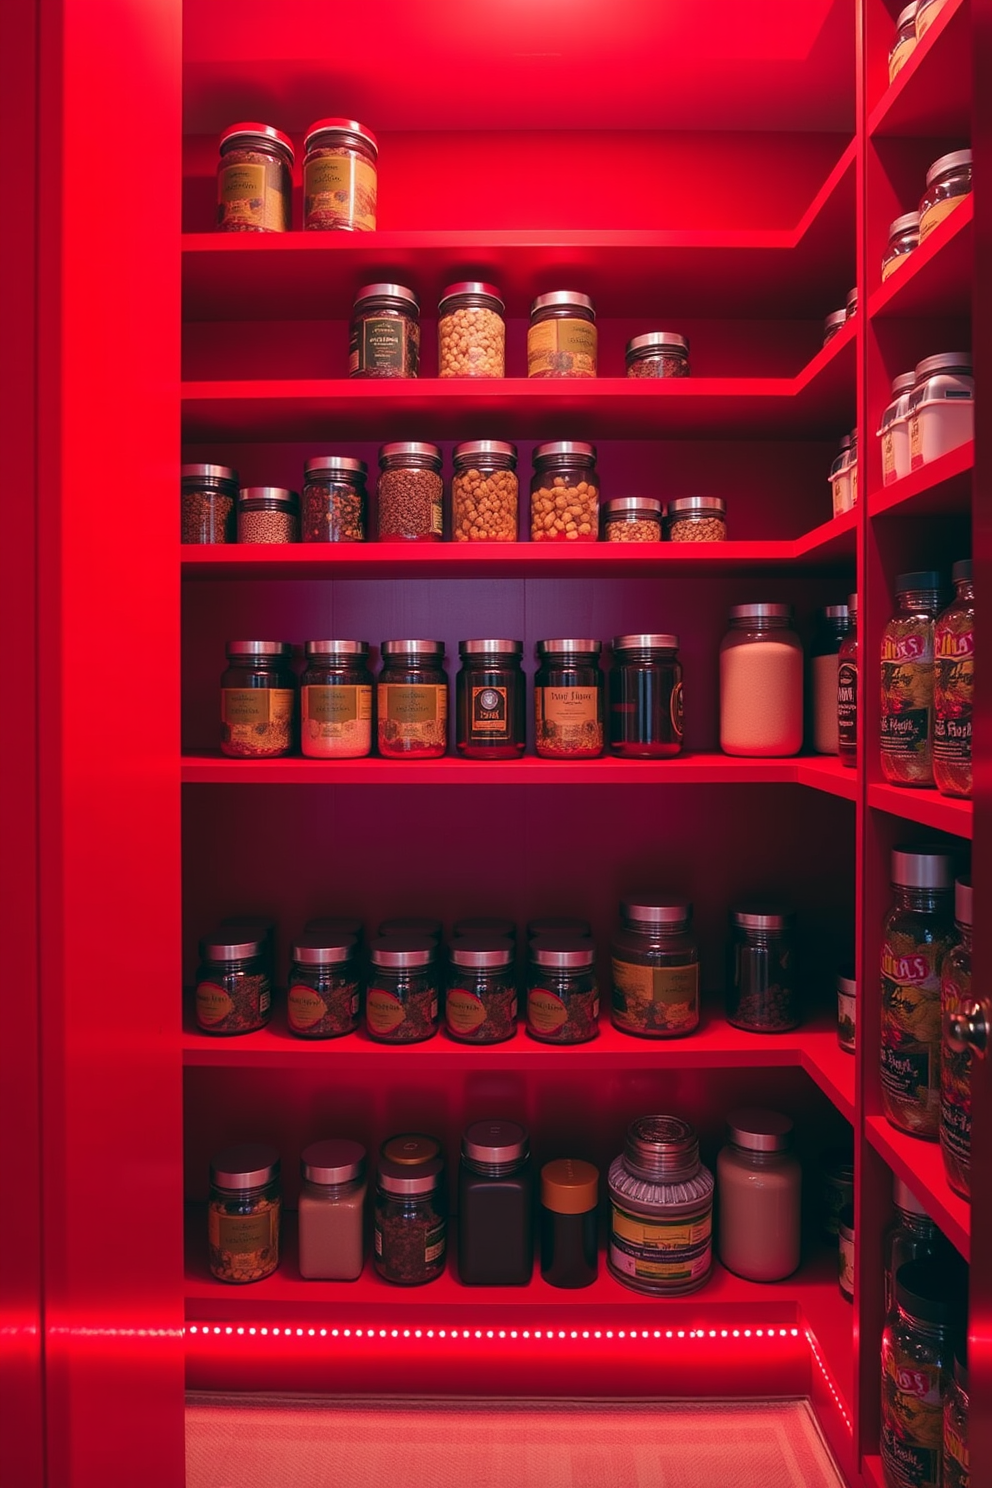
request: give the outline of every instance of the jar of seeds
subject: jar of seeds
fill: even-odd
[[[372,741],[372,677],[368,667],[368,642],[347,640],[315,640],[306,642],[307,665],[300,682],[301,712],[301,752],[307,758],[361,758],[370,754]]]
[[[244,931],[220,929],[200,942],[200,965],[196,973],[195,1004],[197,1025],[201,1031],[219,1035],[234,1035],[248,1033],[264,1027],[269,1020],[271,1005],[270,983],[265,961],[265,941],[246,937]]]
[[[438,945],[431,937],[396,934],[378,937],[370,943],[370,967],[365,1012],[365,1027],[369,1037],[378,1042],[394,1044],[413,1044],[433,1037],[439,1027],[440,977],[437,963]]]
[[[217,230],[229,232],[288,232],[291,226],[293,147],[289,136],[269,125],[250,122],[234,124],[222,134],[219,143]]]
[[[646,497],[621,497],[605,503],[603,510],[605,540],[611,542],[659,542],[662,538],[662,503],[659,499]]]
[[[688,339],[676,333],[660,331],[651,332],[635,337],[627,344],[625,357],[627,378],[681,378],[690,376]]]
[[[294,678],[288,666],[292,648],[288,643],[272,641],[227,641],[226,652],[229,664],[221,677],[221,753],[232,758],[269,758],[287,754],[291,748],[295,701]]]
[[[800,1021],[794,945],[795,914],[781,905],[751,902],[735,907],[731,913],[731,938],[727,986],[727,1021],[736,1027],[759,1033],[783,1032],[797,1027]]]
[[[324,1039],[338,1037],[354,1031],[359,1025],[361,981],[356,940],[352,937],[321,932],[309,932],[297,938],[291,949],[292,962],[288,982],[287,1005],[287,1023],[290,1033],[303,1039]]]
[[[206,464],[181,465],[181,541],[185,544],[209,544],[230,543],[235,541],[235,506],[238,495],[238,475],[234,469],[220,465]]]
[[[259,544],[292,543],[298,541],[299,499],[297,492],[284,488],[260,486],[243,488],[239,492],[237,514],[238,542]]]
[[[445,1025],[448,1035],[459,1042],[477,1044],[492,1044],[506,1041],[516,1035],[518,1005],[514,947],[512,941],[489,933],[477,932],[454,937],[449,949],[450,966],[445,1004]]]
[[[600,483],[596,470],[596,450],[594,445],[577,441],[556,441],[538,445],[533,452],[534,473],[531,485],[531,541],[594,542],[598,540]]]
[[[378,144],[371,131],[357,121],[340,118],[325,118],[314,123],[305,136],[305,158],[303,172],[305,230],[376,231]]]
[[[491,440],[479,440],[457,444],[453,449],[452,512],[452,539],[458,542],[484,541],[497,542],[513,542],[517,539],[518,516],[518,482],[516,472],[517,451],[513,444]]]
[[[713,496],[691,496],[674,499],[668,503],[665,518],[666,536],[670,542],[714,542],[723,541],[727,539],[726,504],[722,498]]]
[[[263,1279],[275,1271],[279,1262],[280,1196],[280,1158],[277,1149],[263,1144],[241,1144],[215,1154],[210,1165],[210,1194],[208,1206],[208,1235],[210,1272],[218,1279],[229,1283],[243,1284]]]
[[[393,379],[418,377],[420,342],[419,303],[413,291],[401,285],[389,283],[374,283],[359,288],[354,304],[350,332],[349,376],[359,378]]]
[[[327,456],[312,458],[306,462],[302,509],[302,541],[307,542],[363,542],[366,535],[366,488],[367,466],[362,460],[346,457]]]
[[[589,940],[578,935],[559,934],[542,936],[531,941],[528,980],[526,1024],[528,1034],[539,1041],[557,1044],[575,1044],[589,1041],[598,1036],[599,994],[595,969],[595,945]]]
[[[433,444],[405,441],[382,445],[379,456],[380,474],[377,487],[378,507],[378,537],[380,542],[440,542],[443,534],[443,491],[441,450]]]
[[[529,378],[595,377],[597,373],[597,333],[593,303],[587,295],[569,291],[560,291],[539,296],[532,304],[527,339],[527,365]]]
[[[495,286],[477,281],[463,281],[447,287],[438,306],[439,378],[467,377],[500,378],[505,375],[505,328],[503,319],[504,305]]]
[[[438,758],[444,755],[447,743],[448,683],[443,668],[445,649],[443,642],[423,640],[383,641],[381,649],[383,664],[377,687],[377,738],[379,754],[385,758]]]

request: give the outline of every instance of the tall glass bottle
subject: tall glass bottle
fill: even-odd
[[[857,622],[858,594],[848,596],[849,628],[842,641],[838,656],[837,689],[837,726],[839,759],[842,765],[853,769],[857,764],[858,722],[858,637]]]
[[[932,744],[934,665],[934,622],[941,604],[941,578],[937,571],[918,571],[899,575],[896,580],[897,612],[884,628],[881,647],[881,690],[880,757],[881,770],[886,780],[900,785],[920,786],[933,785]]]
[[[948,1181],[952,1188],[966,1198],[970,1198],[971,1103],[971,1079],[973,1055],[969,1047],[962,1049],[950,1037],[949,1019],[972,1007],[971,957],[972,929],[972,887],[970,878],[959,878],[955,884],[955,926],[959,939],[944,959],[941,979],[942,1043],[939,1139]]]
[[[935,662],[934,695],[933,770],[935,784],[942,794],[969,798],[972,792],[972,720],[975,612],[971,559],[956,562],[951,569],[956,598],[938,617],[934,632],[934,652]]]

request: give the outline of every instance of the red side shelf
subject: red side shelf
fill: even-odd
[[[965,317],[970,315],[974,253],[974,198],[970,194],[928,237],[924,243],[908,257],[907,262],[871,295],[868,305],[870,319],[884,319],[902,317]]]
[[[927,33],[868,118],[868,134],[873,137],[927,137],[969,140],[971,125],[971,63],[970,7],[967,0],[949,0]]]
[[[868,512],[871,517],[887,515],[937,516],[970,513],[975,450],[974,442],[968,442],[895,482],[868,494]]]
[[[973,810],[972,801],[943,796],[932,788],[907,788],[885,783],[874,783],[868,785],[867,798],[869,806],[920,824],[970,839],[973,828]]]
[[[866,1132],[869,1142],[926,1207],[929,1214],[966,1260],[970,1260],[970,1236],[971,1214],[970,1205],[956,1194],[948,1185],[938,1144],[911,1136],[896,1129],[882,1115],[866,1116]]]

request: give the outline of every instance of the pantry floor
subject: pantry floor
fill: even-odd
[[[806,1402],[798,1400],[690,1402],[680,1401],[536,1401],[312,1398],[274,1395],[229,1396],[197,1393],[186,1397],[187,1488],[466,1488],[645,1488],[846,1488]]]

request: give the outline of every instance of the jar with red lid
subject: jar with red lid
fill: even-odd
[[[349,377],[366,379],[387,379],[414,378],[418,376],[420,345],[419,301],[413,291],[402,285],[383,282],[365,285],[358,290],[354,303],[350,329]]]
[[[443,642],[423,640],[392,640],[383,642],[381,647],[383,666],[377,684],[377,737],[379,754],[385,758],[439,758],[445,754],[447,742],[448,684],[443,668],[445,649]]]
[[[542,1042],[565,1045],[587,1042],[598,1036],[600,999],[595,966],[595,947],[591,940],[577,935],[559,934],[538,937],[531,941],[527,989],[526,1029],[530,1036]]]
[[[370,1038],[381,1043],[410,1044],[427,1040],[437,1034],[439,1023],[440,985],[437,944],[431,937],[411,935],[378,936],[369,946],[370,962],[365,1010],[365,1028]]]
[[[553,759],[586,759],[599,757],[603,753],[604,735],[603,704],[603,674],[598,663],[602,645],[597,639],[546,639],[538,642],[539,668],[534,678],[535,746],[538,757]]]
[[[479,281],[463,281],[446,287],[438,307],[439,377],[502,378],[505,374],[505,345],[504,304],[495,286]]]
[[[234,124],[221,135],[219,146],[217,229],[228,232],[285,232],[290,230],[294,150],[289,136],[269,125],[255,122]]]
[[[342,118],[325,118],[314,123],[307,132],[304,143],[306,151],[303,170],[305,230],[375,231],[376,225],[377,173],[378,144],[372,132],[359,122]]]
[[[523,755],[526,745],[525,702],[525,680],[521,667],[523,643],[515,640],[481,639],[458,642],[462,665],[456,680],[457,752],[467,759],[503,760],[516,759]]]
[[[538,445],[533,452],[534,473],[531,485],[531,541],[594,542],[598,540],[600,483],[596,468],[596,449],[594,445],[579,441],[555,441]]]

